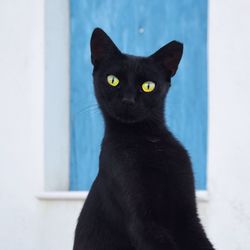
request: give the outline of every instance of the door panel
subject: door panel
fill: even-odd
[[[153,1],[139,0],[132,1],[126,0],[115,1],[107,0],[71,0],[70,16],[71,20],[71,64],[70,68],[71,76],[71,86],[70,90],[71,100],[70,105],[71,111],[70,122],[71,126],[70,171],[70,190],[88,190],[97,173],[100,145],[103,134],[103,121],[94,96],[92,80],[92,68],[90,56],[89,40],[94,27],[100,27],[107,32],[122,51],[126,53],[146,56],[151,54],[171,40],[178,40],[184,43],[184,53],[177,74],[173,79],[172,84],[166,103],[166,118],[169,128],[186,147],[192,159],[197,189],[206,189],[207,140],[207,0],[157,0]]]

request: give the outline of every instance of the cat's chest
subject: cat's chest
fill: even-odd
[[[144,140],[142,144],[137,142],[133,144],[127,143],[120,143],[108,142],[103,145],[100,160],[100,166],[104,181],[109,188],[109,190],[115,190],[114,195],[115,195],[127,185],[135,188],[135,192],[142,190],[147,193],[147,197],[153,200],[155,205],[154,209],[155,209],[160,213],[166,208],[165,200],[171,196],[172,192],[175,188],[174,183],[173,173],[172,169],[174,168],[172,154],[169,154],[167,145],[159,141],[148,141]]]

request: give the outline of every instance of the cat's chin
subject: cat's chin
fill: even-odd
[[[116,113],[110,114],[109,112],[109,116],[110,116],[114,119],[121,123],[128,124],[132,124],[140,122],[144,119],[141,116],[140,118],[132,116],[126,115],[114,114]]]
[[[125,118],[118,116],[114,116],[115,119],[120,122],[126,124],[132,124],[142,121],[139,119]]]
[[[103,106],[102,110],[105,116],[115,120],[121,123],[126,124],[132,124],[140,122],[145,119],[142,117],[138,117],[130,115],[127,113],[120,113],[113,111],[115,110],[110,110],[107,106]]]

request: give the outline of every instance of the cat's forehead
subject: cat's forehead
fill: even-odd
[[[128,54],[124,55],[123,64],[123,66],[125,69],[139,71],[143,70],[146,66],[148,61],[146,57],[135,56],[133,55],[126,55]]]
[[[155,66],[149,58],[140,56],[136,56],[132,55],[124,54],[123,57],[117,60],[113,63],[110,65],[112,65],[111,68],[116,72],[132,73],[137,74],[144,74],[142,75],[149,74],[157,74],[158,72],[157,68]]]

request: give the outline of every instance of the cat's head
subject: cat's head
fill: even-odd
[[[96,28],[93,32],[91,39],[91,59],[94,66],[93,72],[95,93],[100,107],[105,115],[124,123],[133,123],[149,119],[154,119],[162,113],[164,105],[164,100],[167,92],[170,86],[171,77],[175,75],[183,52],[183,45],[176,41],[172,41],[160,49],[152,55],[148,57],[141,57],[129,55],[122,53],[102,29]]]

